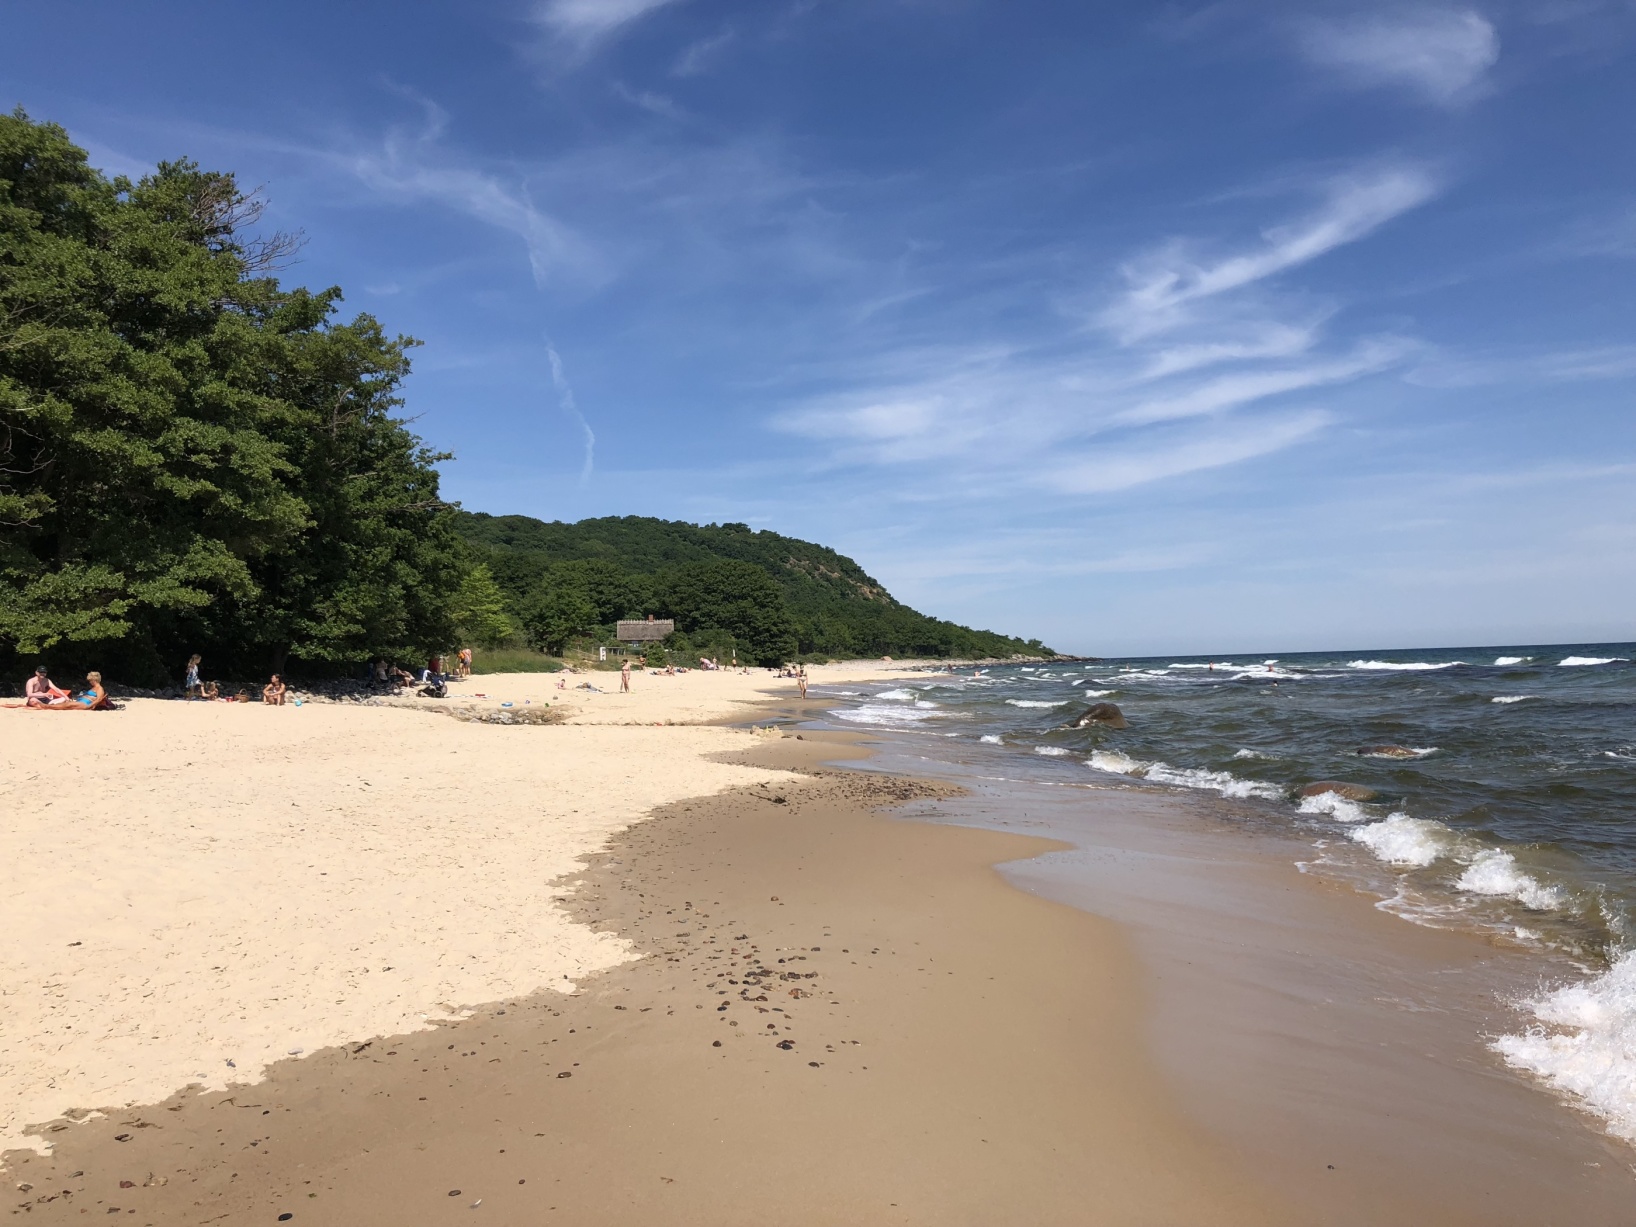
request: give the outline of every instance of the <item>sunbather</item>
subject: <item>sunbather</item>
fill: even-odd
[[[57,687],[50,680],[46,666],[41,665],[36,668],[34,675],[29,678],[25,686],[25,704],[29,707],[46,707],[56,701],[68,698],[68,692]]]
[[[287,691],[287,687],[278,674],[273,674],[270,681],[263,689],[263,703],[269,705],[284,705]]]

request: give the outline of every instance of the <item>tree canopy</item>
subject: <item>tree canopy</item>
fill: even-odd
[[[452,635],[451,599],[470,565],[439,495],[435,456],[395,417],[412,339],[389,336],[369,315],[339,321],[340,290],[284,289],[269,270],[292,244],[247,234],[260,209],[229,175],[183,161],[164,163],[139,181],[102,176],[56,124],[35,123],[20,111],[0,118],[0,657],[47,655],[123,663],[126,676],[166,677],[191,650],[215,655],[219,667],[282,669],[287,657],[320,669],[382,653],[419,652]]]
[[[611,517],[568,523],[460,512],[455,528],[483,558],[516,607],[547,601],[556,592],[574,591],[595,607],[595,626],[610,634],[617,619],[652,614],[676,619],[679,630],[698,642],[714,630],[731,635],[742,659],[778,661],[797,656],[857,657],[862,656],[996,657],[1049,655],[1045,645],[972,629],[926,616],[898,602],[856,562],[826,547],[735,523],[702,526],[643,517]]]

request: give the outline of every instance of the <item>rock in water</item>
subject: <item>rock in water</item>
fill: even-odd
[[[1405,746],[1393,744],[1361,746],[1355,752],[1361,756],[1401,759],[1411,759],[1420,757],[1420,752]]]
[[[1345,799],[1360,802],[1373,800],[1378,795],[1375,791],[1367,787],[1346,782],[1330,780],[1320,780],[1305,785],[1297,792],[1299,797],[1310,797],[1328,793],[1333,793]]]
[[[1100,702],[1092,705],[1072,723],[1071,728],[1083,728],[1098,724],[1103,724],[1113,728],[1123,729],[1129,726],[1118,705],[1107,702]]]

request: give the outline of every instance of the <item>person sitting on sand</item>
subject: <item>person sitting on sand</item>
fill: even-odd
[[[69,693],[59,688],[50,680],[46,666],[40,664],[25,685],[25,705],[29,707],[46,707],[55,701],[67,698]]]
[[[263,703],[270,705],[284,705],[287,687],[278,674],[273,674],[269,683],[263,689]]]

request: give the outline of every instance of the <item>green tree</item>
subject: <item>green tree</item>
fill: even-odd
[[[282,668],[286,657],[333,667],[378,653],[415,652],[447,641],[450,599],[467,567],[438,489],[435,456],[394,416],[411,340],[387,337],[375,320],[334,321],[340,291],[283,290],[268,271],[291,247],[288,239],[246,237],[260,209],[227,175],[169,162],[138,182],[101,176],[57,125],[32,123],[21,111],[0,118],[0,656],[57,649],[125,663],[127,675],[177,669],[189,649],[205,651],[224,668]]]
[[[689,634],[717,629],[731,633],[736,642],[741,660],[772,666],[793,658],[797,648],[794,625],[783,590],[763,569],[751,563],[731,559],[684,564],[663,574],[660,584],[660,598],[668,614],[676,620],[678,629]]]
[[[596,625],[596,609],[582,591],[569,587],[544,589],[524,607],[521,618],[525,632],[531,645],[550,654],[560,655],[573,637],[590,632]]]
[[[477,564],[464,576],[452,602],[451,613],[460,641],[493,648],[516,634],[517,628],[507,608],[504,596],[486,565]]]

